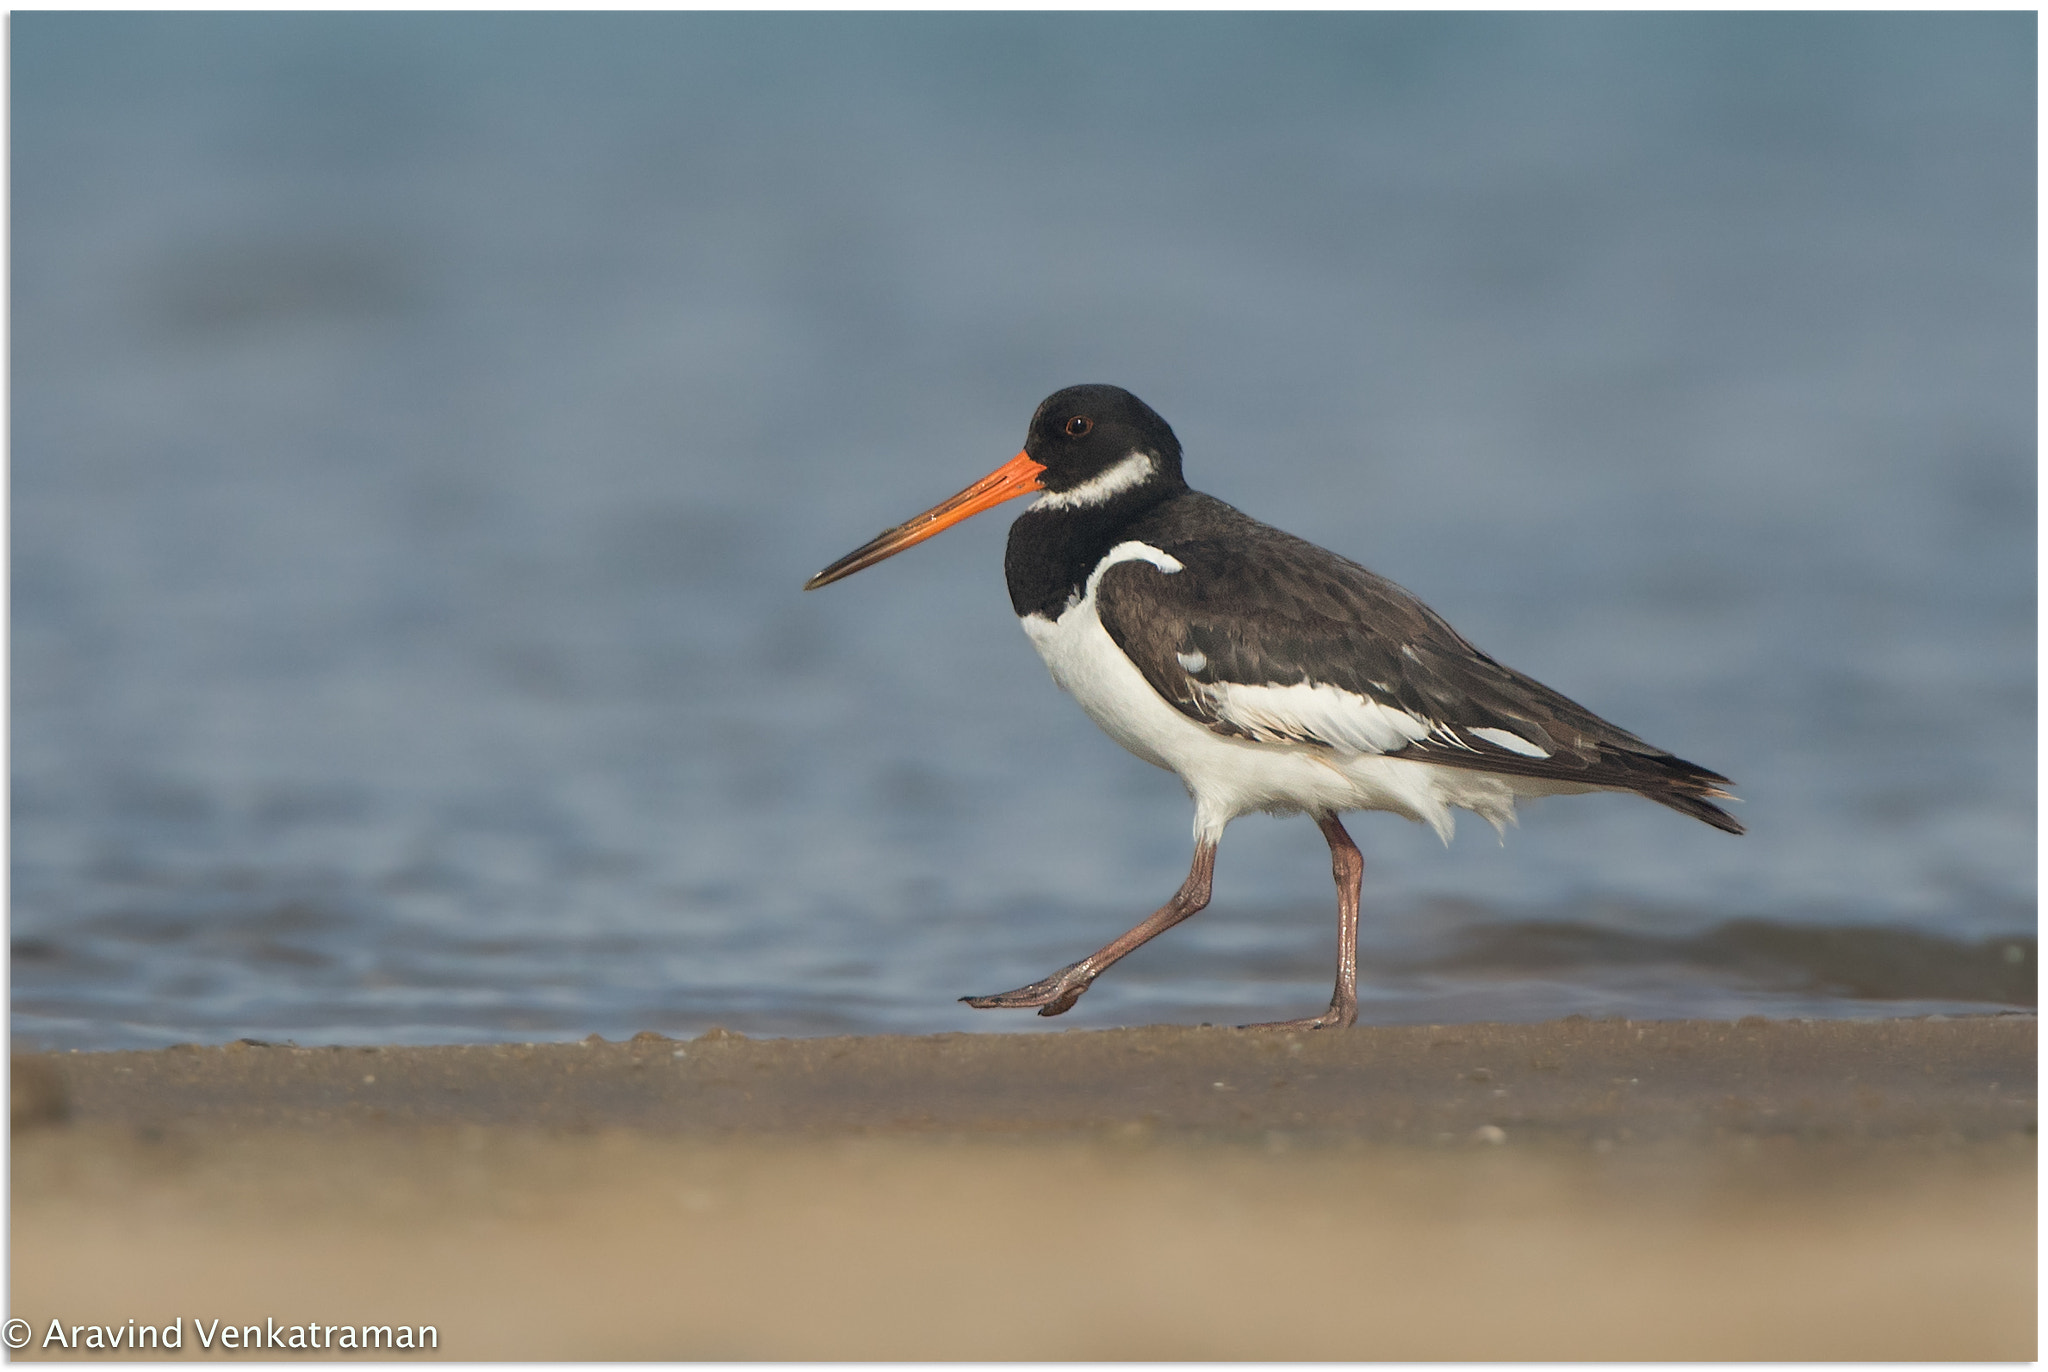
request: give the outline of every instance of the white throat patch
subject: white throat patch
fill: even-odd
[[[1152,477],[1156,470],[1154,459],[1143,451],[1134,451],[1093,478],[1067,491],[1047,493],[1031,504],[1029,510],[1054,510],[1095,506],[1103,504],[1117,495],[1141,485]]]

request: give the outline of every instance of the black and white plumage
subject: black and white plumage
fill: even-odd
[[[1250,811],[1311,814],[1330,841],[1340,894],[1340,971],[1329,1012],[1290,1028],[1353,1023],[1359,858],[1337,816],[1346,810],[1383,809],[1429,824],[1448,842],[1458,807],[1505,826],[1519,798],[1600,790],[1632,791],[1733,834],[1744,828],[1716,804],[1728,779],[1654,747],[1478,650],[1409,592],[1344,558],[1264,524],[1185,485],[1179,444],[1165,420],[1120,387],[1093,385],[1061,390],[1039,406],[1024,451],[990,477],[825,569],[806,589],[845,577],[993,504],[1030,491],[1045,492],[1012,525],[1005,563],[1011,599],[1025,629],[1056,680],[1108,734],[1139,757],[1179,774],[1195,803],[1196,862],[1176,898],[1114,943],[1036,984],[969,1004],[1061,1014],[1111,962],[1206,904],[1216,844],[1229,821]]]

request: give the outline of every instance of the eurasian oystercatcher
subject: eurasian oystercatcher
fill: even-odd
[[[1328,840],[1339,897],[1339,966],[1334,995],[1323,1015],[1258,1027],[1321,1028],[1356,1022],[1356,941],[1363,859],[1338,818],[1343,810],[1386,810],[1429,825],[1448,843],[1457,806],[1504,828],[1518,798],[1605,790],[1634,792],[1735,835],[1744,826],[1710,801],[1729,798],[1725,777],[1653,747],[1477,649],[1410,593],[1353,562],[1260,522],[1185,484],[1179,443],[1167,422],[1130,392],[1106,384],[1062,389],[1039,405],[1022,452],[979,482],[835,562],[805,583],[808,591],[853,574],[1014,496],[1043,492],[1012,524],[1004,563],[1013,607],[1054,678],[1105,732],[1138,757],[1179,774],[1195,805],[1193,860],[1185,883],[1162,908],[1102,949],[1030,985],[996,995],[961,998],[975,1008],[1035,1008],[1046,1017],[1066,1012],[1110,964],[1208,904],[1217,843],[1229,821],[1248,812],[1308,813]]]

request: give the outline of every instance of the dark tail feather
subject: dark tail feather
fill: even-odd
[[[1734,800],[1723,788],[1730,780],[1718,772],[1709,772],[1697,762],[1687,762],[1681,758],[1658,758],[1662,784],[1643,786],[1635,793],[1672,808],[1680,815],[1688,815],[1712,825],[1724,833],[1747,833],[1742,821],[1713,802]]]
[[[1711,801],[1737,799],[1723,788],[1732,784],[1727,777],[1632,739],[1630,748],[1588,746],[1538,758],[1507,754],[1504,750],[1481,753],[1467,746],[1452,749],[1426,741],[1393,755],[1418,757],[1437,765],[1570,782],[1595,788],[1632,791],[1730,834],[1745,834],[1746,826]],[[1594,718],[1595,726],[1613,728]]]
[[[1706,798],[1735,799],[1717,787],[1706,786],[1696,790],[1646,788],[1639,792],[1649,799],[1702,821],[1720,830],[1736,835],[1743,835],[1747,830],[1741,822]],[[1715,775],[1715,781],[1726,781]]]

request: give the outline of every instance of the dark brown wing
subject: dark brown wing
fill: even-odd
[[[1709,800],[1726,797],[1727,778],[1664,752],[1482,653],[1403,588],[1321,548],[1256,522],[1219,502],[1198,497],[1219,509],[1200,511],[1205,520],[1229,527],[1192,530],[1193,536],[1143,540],[1181,564],[1177,572],[1140,560],[1120,561],[1099,575],[1096,610],[1106,630],[1159,694],[1184,713],[1221,734],[1430,761],[1442,765],[1634,791],[1734,834],[1744,827]]]

